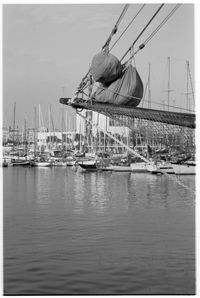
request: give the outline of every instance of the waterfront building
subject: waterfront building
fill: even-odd
[[[9,129],[7,127],[3,126],[2,131],[2,140],[3,144],[4,144],[8,143],[9,139]]]

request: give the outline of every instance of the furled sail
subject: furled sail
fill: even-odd
[[[102,51],[94,56],[91,63],[90,72],[96,82],[99,82],[104,84],[113,82],[115,80],[121,75],[122,71],[122,66],[118,58],[113,55],[109,53],[107,49],[105,49]]]
[[[110,103],[118,105],[127,105],[135,107],[139,104],[143,95],[143,84],[141,79],[135,67],[132,66],[132,64],[129,64],[127,68],[123,71],[122,75],[115,81],[108,86],[108,87],[104,85],[99,86],[95,92],[92,97],[93,100],[97,102],[108,103]]]

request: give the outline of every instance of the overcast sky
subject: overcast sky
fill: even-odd
[[[11,126],[13,119],[13,106],[15,101],[17,105],[16,113],[17,123],[22,126],[26,118],[29,127],[33,126],[34,108],[40,104],[45,118],[48,104],[52,104],[54,122],[59,123],[61,115],[61,106],[58,102],[64,91],[66,96],[72,96],[77,86],[88,70],[92,57],[99,51],[109,35],[124,6],[124,4],[35,4],[9,4],[3,6],[3,123]],[[159,102],[167,101],[167,95],[165,91],[167,87],[167,56],[171,57],[171,87],[174,91],[171,95],[171,105],[175,99],[175,105],[185,107],[186,77],[186,60],[189,60],[192,78],[194,82],[194,4],[182,4],[182,5],[147,45],[147,46],[136,55],[135,60],[137,68],[145,86],[147,79],[149,62],[151,66],[151,85],[152,101]],[[113,49],[112,53],[120,59],[156,10],[160,4],[147,4],[138,17]],[[169,13],[176,4],[166,4],[155,19],[142,36],[136,45],[136,49],[141,44]],[[136,13],[142,4],[131,4],[119,27],[118,31],[111,44],[116,40]]]

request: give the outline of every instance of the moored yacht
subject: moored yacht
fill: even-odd
[[[84,161],[79,161],[78,164],[81,168],[87,171],[98,171],[100,169],[99,165],[99,161],[97,160],[82,160]]]
[[[162,162],[157,164],[151,163],[146,165],[146,167],[148,171],[149,172],[153,174],[173,174],[175,173],[171,163],[166,162]]]
[[[132,172],[137,173],[141,173],[148,172],[147,165],[151,165],[150,163],[144,162],[133,162],[135,163],[131,163],[130,166]]]
[[[195,161],[189,160],[191,161],[188,161],[182,164],[172,164],[173,169],[176,175],[195,175],[196,173],[196,165]]]

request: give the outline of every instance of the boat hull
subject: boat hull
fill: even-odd
[[[81,164],[80,162],[79,166],[83,169],[87,171],[95,171],[99,170],[99,169],[96,164]]]
[[[150,172],[152,174],[175,174],[174,170],[171,164],[159,165],[151,164],[147,164],[147,168],[148,172]]]
[[[53,165],[53,166],[58,167],[66,167],[67,166],[66,162],[55,162]]]
[[[130,168],[131,166],[131,171],[135,173],[143,173],[148,172],[147,167],[147,163],[143,162],[145,163],[142,162],[140,163],[131,163]]]
[[[195,165],[183,164],[173,164],[172,167],[173,165],[173,169],[176,175],[195,175],[196,173],[196,167]]]
[[[12,164],[12,166],[31,166],[31,162],[29,161],[13,161]]]
[[[50,167],[52,164],[49,162],[35,162],[31,165],[34,167]]]
[[[110,167],[112,170],[112,171],[117,172],[131,172],[132,171],[130,166],[123,166],[118,165]]]

